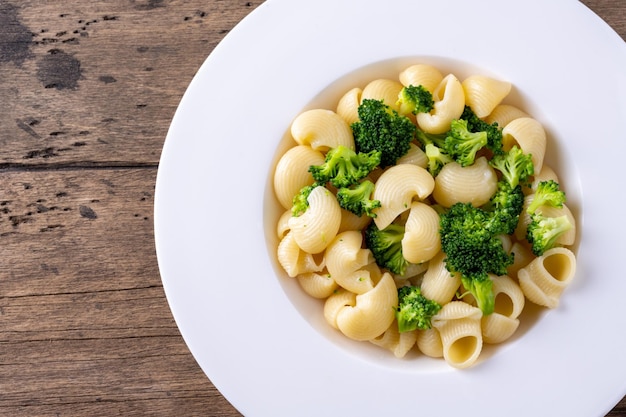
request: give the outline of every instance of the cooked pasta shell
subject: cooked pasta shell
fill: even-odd
[[[332,295],[339,285],[332,279],[328,273],[323,273],[312,272],[301,274],[296,277],[303,291],[312,297],[320,299],[324,299]]]
[[[528,117],[522,117],[512,121],[503,127],[502,133],[503,137],[502,140],[504,149],[508,150],[516,145],[525,153],[531,155],[535,172],[541,171],[546,150],[547,140],[546,133],[542,125],[535,119]]]
[[[356,294],[342,288],[338,288],[328,297],[324,303],[323,314],[326,322],[334,328],[338,330],[337,317],[340,311],[345,308],[356,305]]]
[[[403,85],[397,81],[386,79],[377,79],[368,83],[363,89],[361,96],[361,102],[366,99],[383,100],[384,103],[394,110],[398,111],[399,107],[397,104],[398,96],[403,87]]]
[[[309,145],[298,145],[286,151],[279,160],[275,169],[273,182],[275,194],[282,207],[289,210],[292,206],[294,196],[305,186],[314,183],[312,176],[308,170],[311,165],[320,165],[324,163],[325,157],[321,152],[314,150]]]
[[[443,80],[443,76],[437,68],[433,66],[425,64],[416,64],[408,67],[399,74],[400,81],[405,87],[410,85],[417,86],[421,85],[432,93]]]
[[[566,248],[558,247],[549,250],[518,271],[518,277],[521,288],[527,298],[534,303],[540,305],[550,308],[554,308],[558,306],[561,295],[565,288],[570,285],[575,275],[576,269],[576,258],[572,251]]]
[[[405,224],[405,233],[401,243],[404,258],[410,263],[419,264],[426,262],[433,258],[441,249],[441,243],[439,235],[439,225],[440,221],[439,214],[430,206],[424,203],[418,202],[413,202],[410,208],[409,215]]]
[[[452,273],[447,270],[445,263],[445,253],[439,252],[428,264],[428,268],[423,277],[421,285],[421,291],[424,296],[437,302],[442,305],[449,303],[453,298],[461,285],[461,281],[458,273]]]
[[[494,108],[492,112],[485,118],[485,121],[490,124],[497,123],[499,127],[504,127],[513,120],[524,117],[529,117],[527,113],[516,107],[512,105],[508,104],[500,104]]]
[[[556,239],[556,244],[568,246],[574,244],[576,239],[576,220],[566,203],[562,208],[545,205],[539,207],[536,211],[544,216],[554,218],[566,215],[572,226],[571,228],[563,233]],[[525,195],[523,210],[520,216],[519,223],[514,232],[517,239],[521,241],[526,237],[527,228],[531,221],[531,218],[527,211],[528,206],[534,197],[534,194]]]
[[[482,312],[478,308],[461,301],[453,301],[443,306],[439,313],[432,318],[432,325],[438,330],[441,337],[443,349],[443,356],[447,363],[456,368],[466,368],[474,364],[478,358],[482,349],[483,343],[481,325]]]
[[[302,251],[295,239],[294,235],[290,230],[279,243],[277,250],[277,260],[290,277],[295,277],[301,274],[311,272],[320,272],[324,267],[324,257],[317,258],[310,254]]]
[[[309,145],[312,149],[324,152],[331,148],[335,148],[341,145],[351,149],[355,148],[353,135],[350,126],[343,118],[333,111],[324,109],[312,109],[301,113],[293,120],[291,127],[291,135],[296,142],[301,145]]]
[[[309,204],[308,208],[303,214],[298,217],[290,217],[288,224],[293,234],[295,241],[302,250],[308,253],[315,254],[322,252],[335,237],[338,232],[341,220],[341,209],[334,194],[321,185],[312,190],[307,200]]]
[[[465,102],[479,118],[483,118],[489,115],[502,101],[510,92],[512,87],[510,82],[504,81],[481,75],[472,75],[465,79],[462,83],[465,95]]]
[[[435,327],[431,329],[423,330],[417,330],[417,336],[416,345],[418,348],[424,355],[435,358],[439,358],[443,357],[443,347],[441,339],[439,332]]]
[[[396,358],[403,358],[415,345],[417,338],[417,331],[413,331],[400,333],[398,330],[397,322],[394,320],[387,330],[381,335],[369,341],[372,343],[386,349],[392,352]]]
[[[449,130],[451,121],[460,117],[465,107],[465,97],[463,88],[460,82],[453,74],[449,74],[444,78],[433,92],[434,106],[432,110],[428,113],[418,113],[416,117],[418,126],[425,132],[435,134],[444,133]]]
[[[345,120],[348,125],[350,125],[355,122],[359,120],[358,112],[358,108],[361,102],[362,91],[363,90],[357,87],[350,90],[343,95],[338,102],[336,110],[336,113]]]
[[[385,273],[377,285],[371,290],[365,293],[356,296],[356,305],[342,308],[338,313],[336,319],[337,326],[342,333],[351,339],[363,341],[373,339],[379,336],[386,330],[387,330],[395,318],[395,310],[398,304],[397,289],[393,279],[389,273]]]
[[[410,208],[411,203],[415,197],[422,200],[429,196],[432,192],[434,187],[434,179],[427,170],[421,167],[409,164],[402,164],[393,166],[385,170],[376,182],[372,198],[381,202],[381,207],[376,210],[376,217],[374,221],[379,229],[383,229],[389,225],[396,217]]]
[[[515,318],[511,318],[497,313],[493,313],[483,317],[481,322],[482,336],[484,343],[494,344],[501,343],[510,338],[518,328],[520,323],[519,319]]]
[[[458,202],[471,203],[475,206],[480,206],[488,202],[497,189],[498,178],[494,170],[489,164],[485,157],[480,157],[475,160],[474,164],[464,167],[455,162],[450,162],[443,167],[435,179],[433,194],[435,201],[445,207],[449,207]]]
[[[428,164],[428,158],[425,153],[420,147],[413,143],[411,143],[409,149],[406,154],[401,157],[396,161],[396,165],[399,164],[411,164],[419,166],[423,168],[427,168]]]

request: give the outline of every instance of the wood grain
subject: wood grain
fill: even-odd
[[[170,121],[183,94],[200,65],[222,38],[263,1],[193,0],[109,0],[91,3],[81,0],[4,0],[0,5],[0,203],[0,377],[0,416],[240,416],[236,409],[223,398],[199,368],[187,348],[170,313],[159,276],[154,244],[152,212],[156,174],[162,146]],[[626,9],[622,0],[587,0],[583,1],[626,39]],[[626,398],[607,415],[626,416]]]

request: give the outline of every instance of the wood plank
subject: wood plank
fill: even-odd
[[[10,17],[0,27],[0,38],[13,40],[8,51],[14,51],[0,59],[0,125],[4,127],[0,131],[0,167],[17,165],[92,164],[120,165],[157,164],[169,123],[184,92],[196,71],[215,46],[236,24],[262,1],[170,1],[120,0],[93,3],[77,0],[58,2],[30,1],[12,2],[6,7]]]
[[[141,288],[161,285],[154,244],[153,203],[156,168],[140,169],[21,171],[0,171],[0,213],[0,236],[2,240],[1,252],[4,260],[0,265],[0,296],[11,297],[30,295],[64,293],[78,293],[125,288]]]

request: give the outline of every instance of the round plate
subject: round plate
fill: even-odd
[[[190,85],[173,120],[164,148],[157,178],[155,209],[155,235],[159,265],[167,298],[180,331],[199,365],[224,396],[245,416],[385,415],[398,412],[509,416],[554,415],[580,416],[605,415],[626,393],[626,339],[623,332],[626,325],[626,283],[619,263],[626,249],[617,185],[625,146],[622,123],[626,114],[626,46],[616,33],[579,2],[530,0],[512,2],[451,0],[431,2],[392,0],[384,2],[349,0],[268,0],[242,21],[213,51]],[[415,355],[401,360],[379,348],[347,340],[324,324],[319,303],[309,298],[275,266],[274,223],[277,215],[268,183],[280,144],[293,118],[304,109],[331,104],[343,87],[382,75],[395,74],[408,63],[428,62],[462,76],[476,72],[507,80],[514,85],[513,99],[544,125],[550,139],[548,151],[579,222],[578,269],[575,281],[564,293],[559,308],[536,315],[513,340],[486,352],[483,359],[469,370],[454,370],[438,361]]]

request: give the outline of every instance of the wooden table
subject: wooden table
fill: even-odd
[[[155,181],[162,145],[173,114],[194,73],[219,41],[263,0],[110,0],[104,1],[64,0],[1,0],[0,5],[0,279],[0,416],[235,416],[239,414],[212,385],[191,356],[171,316],[160,279],[153,238],[153,208]],[[587,0],[583,1],[626,39],[626,3],[622,0]],[[626,415],[626,398],[609,415]]]

